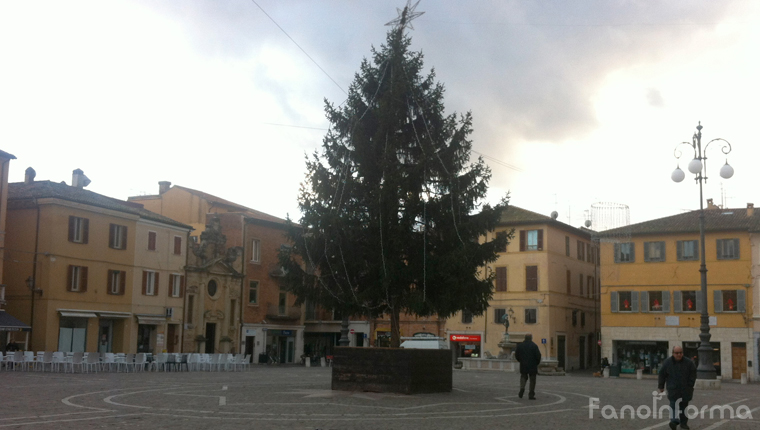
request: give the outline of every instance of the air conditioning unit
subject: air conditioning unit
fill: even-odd
[[[173,318],[173,312],[174,308],[172,307],[169,307],[165,308],[165,316],[170,319]]]

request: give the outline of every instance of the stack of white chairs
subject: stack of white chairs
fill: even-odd
[[[35,355],[33,351],[24,351],[23,356],[23,369],[28,371],[31,366],[33,370],[34,369],[35,361]]]
[[[35,363],[35,368],[40,368],[44,373],[45,369],[45,365],[50,364],[51,373],[53,370],[53,351],[45,351],[40,358],[39,354]]]
[[[71,360],[69,364],[71,368],[72,373],[76,372],[75,371],[75,367],[79,365],[80,371],[80,372],[84,372],[84,353],[82,352],[74,352],[71,357]]]
[[[92,368],[97,373],[100,366],[100,353],[96,352],[89,352],[86,359],[85,364],[88,373]]]
[[[60,370],[60,365],[63,364],[65,373],[67,365],[66,357],[64,352],[52,352],[51,368],[51,372],[55,368],[56,372]]]
[[[114,353],[111,353],[107,352],[105,353],[104,353],[100,364],[101,368],[101,370],[106,370],[111,371],[116,364],[116,357]]]
[[[146,360],[146,354],[144,353],[138,353],[135,357],[133,368],[134,371],[143,371],[145,370]]]
[[[165,370],[168,357],[166,353],[160,353],[156,355],[155,354],[153,362],[151,364],[151,370],[157,371],[161,369],[163,366],[164,370]]]

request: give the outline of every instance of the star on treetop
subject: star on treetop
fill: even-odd
[[[411,4],[412,0],[407,0],[407,5],[402,9],[396,8],[399,15],[397,18],[385,24],[387,26],[395,26],[402,31],[407,27],[411,29],[414,29],[411,21],[425,13],[426,12],[415,12],[415,10],[418,5],[420,1],[419,0],[413,5]]]

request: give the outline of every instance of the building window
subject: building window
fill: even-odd
[[[251,246],[251,262],[256,263],[260,263],[261,261],[261,241],[258,239],[252,239]]]
[[[539,251],[543,250],[543,230],[520,230],[520,251]]]
[[[153,271],[143,271],[143,277],[142,294],[144,295],[153,296],[158,294],[158,273]]]
[[[567,236],[565,238],[565,248],[566,256],[570,256],[570,238],[571,237]]]
[[[170,274],[170,297],[182,297],[184,292],[184,276],[179,274]]]
[[[503,324],[506,313],[506,309],[502,308],[495,308],[494,311],[494,322],[498,324]]]
[[[695,261],[699,259],[699,242],[696,240],[687,240],[683,241],[677,241],[677,260],[682,261]]]
[[[526,291],[537,291],[538,287],[538,266],[526,266]]]
[[[638,292],[627,291],[613,292],[610,293],[611,301],[611,312],[638,312]]]
[[[109,235],[109,247],[114,249],[125,250],[127,243],[127,227],[122,225],[110,224]]]
[[[231,300],[230,305],[230,309],[229,313],[230,317],[229,322],[230,327],[235,327],[236,323],[235,319],[237,304],[236,305],[236,300]]]
[[[157,233],[154,231],[149,231],[148,234],[148,250],[153,251],[157,250],[156,249]]]
[[[180,236],[174,236],[174,245],[173,254],[176,255],[181,255],[182,253],[182,237]]]
[[[108,294],[115,295],[122,295],[125,293],[126,277],[126,272],[117,270],[108,270]]]
[[[714,293],[714,306],[715,312],[738,312],[742,313],[746,312],[746,290],[716,290]]]
[[[249,281],[248,303],[253,305],[258,304],[258,292],[259,282],[257,281]]]
[[[626,243],[617,243],[614,245],[615,261],[616,263],[631,262],[635,262],[635,248],[633,242],[628,242]]]
[[[473,315],[471,311],[465,309],[465,310],[462,311],[462,320],[461,318],[462,323],[467,324],[471,324],[473,320]]]
[[[87,283],[88,267],[69,265],[68,277],[67,286],[67,290],[73,292],[85,292],[87,289]]]
[[[217,282],[214,280],[210,280],[207,285],[207,292],[209,296],[213,297],[216,295],[218,288]]]
[[[536,324],[537,322],[537,309],[535,308],[526,308],[525,311],[525,324]]]
[[[87,244],[88,240],[89,220],[86,218],[71,216],[69,218],[69,222],[68,241],[75,243]]]
[[[581,327],[585,327],[586,321],[586,316],[585,312],[581,311]]]
[[[720,261],[720,259],[739,259],[739,239],[717,239],[717,257]]]
[[[677,312],[698,312],[701,303],[700,292],[696,291],[673,291],[674,301],[674,310]]]
[[[577,310],[573,310],[571,314],[571,322],[573,327],[577,326],[577,316],[579,311]]]
[[[663,303],[663,291],[649,291],[645,292],[647,297],[643,300],[644,304],[650,312],[661,312],[664,310]]]
[[[665,261],[665,241],[657,241],[655,242],[644,242],[644,262],[658,262]]]
[[[577,240],[577,259],[580,260],[584,260],[585,258],[585,244],[579,240],[578,242]]]
[[[579,274],[579,296],[581,296],[581,298],[584,294],[583,277],[583,275],[582,274]]]
[[[588,275],[587,280],[586,296],[590,298],[593,297],[594,278]]]
[[[571,293],[571,272],[570,270],[566,270],[566,286],[567,294],[570,295]]]
[[[594,261],[592,259],[592,248],[590,244],[586,244],[586,262],[592,263],[590,262]]]
[[[496,267],[496,292],[503,292],[507,291],[507,267]]]

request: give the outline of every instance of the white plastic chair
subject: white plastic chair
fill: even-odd
[[[107,352],[102,354],[100,365],[100,369],[103,371],[108,370],[109,372],[112,371],[116,363],[116,357],[114,353],[110,352]]]
[[[75,370],[76,365],[80,367],[80,372],[84,372],[84,353],[82,352],[74,352],[72,356],[71,357],[70,366],[73,374]]]
[[[67,364],[65,353],[61,352],[52,352],[51,369],[51,373],[55,367],[55,371],[60,371],[60,365],[63,364],[64,366],[64,372],[65,372]]]
[[[86,360],[84,364],[88,373],[93,368],[97,373],[100,366],[100,353],[96,352],[89,352]]]
[[[53,351],[45,351],[40,358],[39,354],[35,363],[35,366],[38,366],[44,373],[46,364],[50,364],[51,373],[53,369]]]
[[[34,370],[35,362],[35,353],[32,351],[24,351],[23,354],[23,370],[29,370],[31,366],[33,371]]]
[[[168,358],[166,353],[159,353],[154,356],[154,360],[151,364],[151,370],[157,371],[161,369],[163,367],[165,371],[167,360]]]
[[[143,371],[145,370],[146,358],[146,354],[144,353],[138,353],[135,357],[133,368],[136,371]]]

